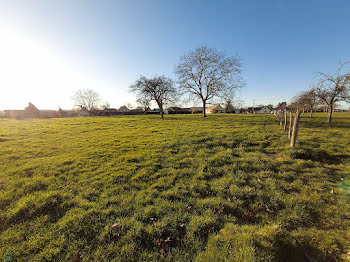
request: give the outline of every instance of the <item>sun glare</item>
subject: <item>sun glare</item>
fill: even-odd
[[[1,91],[0,102],[0,109],[9,108],[23,108],[29,101],[40,104],[38,106],[50,108],[59,106],[55,101],[68,101],[67,92],[72,94],[72,89],[81,86],[85,80],[78,76],[72,68],[66,63],[62,61],[62,57],[57,54],[54,49],[44,42],[29,36],[24,33],[18,32],[8,27],[0,25],[0,87]],[[62,92],[64,88],[66,92]]]

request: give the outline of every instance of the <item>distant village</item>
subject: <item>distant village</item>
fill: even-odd
[[[33,104],[29,102],[27,107],[22,110],[5,110],[2,112],[1,117],[17,119],[36,118],[51,118],[74,117],[99,116],[137,115],[159,115],[160,112],[158,108],[151,109],[138,107],[133,109],[126,106],[125,105],[118,108],[108,108],[87,110],[83,108],[77,109],[65,110],[61,109],[57,110],[40,110]],[[281,103],[276,107],[271,107],[273,105],[252,107],[240,108],[229,107],[218,104],[213,105],[205,109],[207,114],[222,114],[226,113],[237,114],[269,114],[279,110],[289,111],[289,109],[285,103]],[[189,107],[185,108],[179,107],[167,107],[164,112],[166,114],[203,114],[203,107]],[[319,107],[316,111],[326,112],[327,108]]]

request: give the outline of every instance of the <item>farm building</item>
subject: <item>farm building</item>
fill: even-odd
[[[206,113],[209,114],[225,113],[225,108],[224,108],[219,104],[215,105],[214,105],[210,107],[206,108]]]

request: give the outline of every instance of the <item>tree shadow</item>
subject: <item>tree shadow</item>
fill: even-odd
[[[309,149],[300,149],[298,150],[293,152],[292,155],[293,158],[298,159],[308,160],[315,161],[323,163],[332,164],[339,164],[345,159],[350,158],[350,156],[348,155],[332,155],[327,152],[328,151],[323,150],[315,149],[317,150]]]

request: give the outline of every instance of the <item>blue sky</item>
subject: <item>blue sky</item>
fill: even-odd
[[[350,1],[308,1],[279,1],[275,0],[257,1],[183,1],[157,0],[119,1],[59,0],[55,1],[13,0],[1,0],[0,5],[0,58],[0,105],[0,109],[9,108],[23,108],[29,100],[42,109],[72,108],[71,96],[78,88],[92,88],[114,107],[136,102],[134,96],[128,92],[128,88],[141,74],[148,76],[163,74],[175,78],[174,69],[182,54],[203,44],[224,51],[228,55],[240,55],[243,61],[243,72],[247,85],[238,95],[245,105],[258,104],[276,103],[291,99],[297,92],[307,89],[314,80],[313,73],[318,71],[327,72],[334,72],[340,62],[350,61]]]

